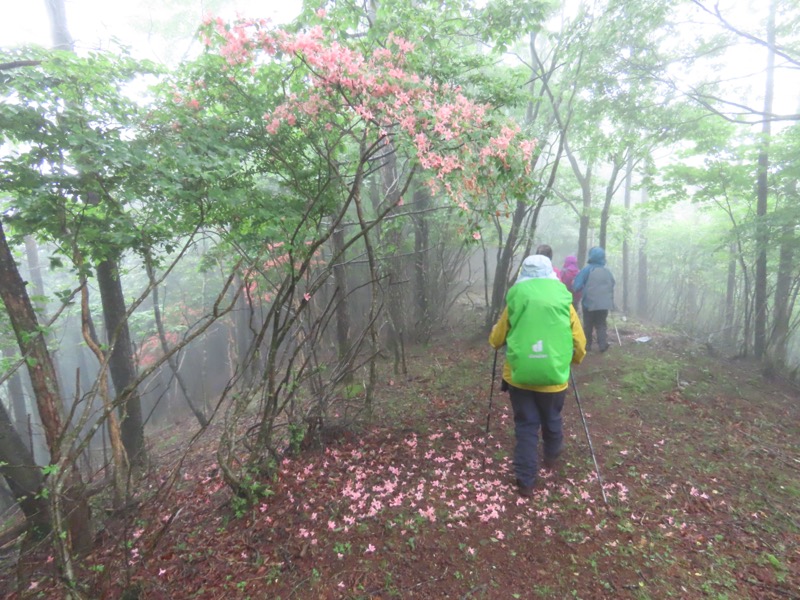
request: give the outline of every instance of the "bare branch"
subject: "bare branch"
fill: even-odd
[[[731,24],[721,13],[718,3],[715,3],[713,11],[705,5],[699,0],[692,0],[693,4],[705,12],[717,18],[722,25],[731,32],[756,44],[772,50],[776,55],[781,57],[800,68],[800,59],[791,55],[776,44],[770,44],[765,40],[744,31]]]
[[[37,66],[41,64],[41,61],[37,60],[20,60],[4,63],[0,63],[0,71],[10,70],[12,69],[29,66]]]

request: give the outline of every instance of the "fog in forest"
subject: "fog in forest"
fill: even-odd
[[[459,330],[485,340],[525,257],[548,243],[557,269],[572,255],[583,268],[590,248],[602,246],[616,281],[612,328],[638,323],[691,340],[710,356],[753,363],[767,376],[797,383],[800,364],[797,176],[800,139],[796,101],[798,5],[779,1],[758,5],[758,20],[708,2],[612,2],[577,6],[534,2],[430,3],[307,3],[291,25],[233,19],[234,3],[170,3],[171,12],[123,16],[135,39],[156,41],[128,52],[110,43],[69,35],[78,25],[73,4],[51,0],[39,7],[44,47],[4,44],[0,60],[2,156],[0,163],[0,286],[2,290],[0,388],[0,459],[6,467],[0,501],[2,512],[49,530],[64,506],[43,499],[42,488],[81,505],[103,488],[115,510],[126,506],[155,446],[167,440],[185,450],[203,434],[212,441],[222,478],[236,496],[256,504],[262,490],[253,478],[272,473],[286,455],[323,444],[331,431],[370,420],[380,378],[407,376],[407,353]],[[69,556],[80,545],[78,525],[56,558],[70,580]]]
[[[502,306],[491,308],[492,285],[503,248],[486,240],[450,243],[445,239],[431,239],[423,254],[409,245],[399,256],[380,260],[378,270],[389,269],[397,283],[372,278],[366,255],[333,260],[333,248],[316,253],[329,272],[310,268],[302,283],[314,293],[295,291],[288,308],[276,306],[272,299],[282,292],[280,275],[269,270],[289,260],[282,247],[265,249],[259,263],[239,276],[224,271],[211,234],[184,242],[183,254],[162,255],[159,260],[175,268],[151,282],[140,261],[129,255],[121,262],[121,284],[134,308],[127,318],[145,428],[158,432],[178,428],[186,433],[218,415],[233,389],[244,384],[260,387],[265,368],[290,369],[293,363],[309,385],[316,380],[315,394],[322,394],[320,406],[282,406],[299,423],[308,422],[312,410],[336,411],[336,382],[353,381],[347,389],[362,391],[368,367],[356,364],[367,358],[365,344],[370,326],[375,329],[379,360],[392,360],[396,373],[402,373],[405,345],[423,342],[449,329],[486,330]],[[708,270],[708,256],[720,252],[713,240],[718,221],[689,204],[681,204],[654,215],[640,217],[634,229],[626,268],[619,239],[606,243],[608,266],[618,279],[611,321],[621,326],[629,317],[648,321],[706,344],[709,351],[727,357],[744,356],[744,310],[735,308],[743,302],[743,277],[735,266]],[[48,331],[61,386],[64,409],[88,432],[104,411],[97,392],[100,367],[82,337],[80,305],[74,297],[66,305],[56,302],[38,305],[43,315],[60,314],[57,324]],[[16,368],[3,383],[8,412],[41,466],[50,459],[26,369]],[[562,205],[543,206],[534,236],[518,244],[509,272],[515,274],[523,257],[539,244],[552,245],[554,266],[559,269],[567,256],[576,254],[578,240],[569,215]],[[41,278],[44,289],[56,296],[71,293],[72,275],[66,268],[47,268],[57,249],[46,244],[20,254],[20,275],[29,283]],[[111,457],[107,434],[103,426],[92,438],[83,459],[87,468],[100,468]],[[90,310],[95,315],[98,339],[108,346],[110,337],[102,322],[102,305],[96,281],[88,279]],[[282,321],[302,304],[310,314],[311,324],[286,325]],[[798,338],[789,336],[786,360],[789,370],[798,364]],[[410,241],[413,228],[407,225],[393,235]],[[337,368],[335,382],[323,382],[320,373]],[[6,341],[6,365],[16,357],[10,340]],[[286,337],[272,350],[277,330]],[[345,272],[343,281],[332,276],[335,268]],[[161,335],[154,308],[156,295],[158,300]],[[336,295],[340,285],[349,292],[341,299]],[[341,365],[339,356],[345,356],[355,364]],[[355,224],[340,227],[344,237]],[[736,291],[728,297],[731,275]],[[379,321],[371,326],[371,309]],[[735,253],[724,247],[723,251],[735,260]],[[597,245],[591,234],[586,247]],[[224,305],[225,315],[213,316]],[[371,306],[374,292],[378,306]],[[351,356],[357,349],[363,357]],[[38,274],[30,271],[38,263]]]

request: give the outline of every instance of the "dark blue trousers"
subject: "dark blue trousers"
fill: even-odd
[[[584,319],[583,325],[586,338],[586,349],[589,350],[592,345],[592,340],[593,330],[596,330],[597,343],[601,351],[605,351],[609,345],[607,339],[607,322],[608,310],[597,310],[591,311],[584,309],[583,313]]]
[[[538,434],[541,427],[545,458],[557,458],[563,447],[562,412],[567,390],[551,393],[526,390],[510,385],[509,392],[514,414],[515,432],[516,440],[513,461],[516,476],[520,484],[527,487],[535,484],[538,472]]]

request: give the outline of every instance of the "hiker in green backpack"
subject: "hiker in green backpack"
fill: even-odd
[[[506,308],[490,333],[489,342],[495,350],[507,343],[507,358],[503,371],[503,380],[509,391],[514,414],[516,440],[513,461],[519,494],[524,497],[532,496],[538,475],[538,432],[542,430],[544,466],[551,469],[563,449],[562,411],[567,390],[571,364],[579,364],[584,358],[586,341],[580,320],[572,304],[572,295],[554,273],[550,259],[541,255],[531,255],[524,260],[517,280],[506,295]]]

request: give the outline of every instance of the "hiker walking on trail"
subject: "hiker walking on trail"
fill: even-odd
[[[524,260],[517,280],[506,295],[507,305],[491,332],[488,343],[496,350],[507,344],[506,362],[503,369],[503,390],[508,389],[514,414],[515,432],[515,445],[513,461],[519,495],[531,497],[538,475],[538,432],[542,430],[544,465],[550,469],[563,450],[562,412],[570,373],[570,364],[579,364],[585,356],[585,339],[579,318],[572,304],[572,295],[555,275],[549,258],[541,255],[531,255]]]
[[[540,244],[536,249],[535,255],[541,255],[545,256],[550,260],[552,266],[553,256],[553,251],[551,246],[547,244]],[[553,270],[557,278],[560,278],[560,272],[554,265]]]
[[[592,248],[589,252],[588,263],[576,276],[573,286],[575,292],[582,293],[583,323],[587,341],[586,346],[587,351],[591,350],[593,333],[596,329],[597,342],[600,352],[605,352],[609,347],[607,336],[607,320],[608,312],[614,308],[614,290],[615,282],[612,272],[606,268],[605,250],[600,246]]]
[[[559,277],[562,282],[572,294],[573,298],[573,306],[577,309],[582,293],[574,291],[574,281],[580,270],[578,265],[576,256],[571,255],[566,257],[561,271]]]

